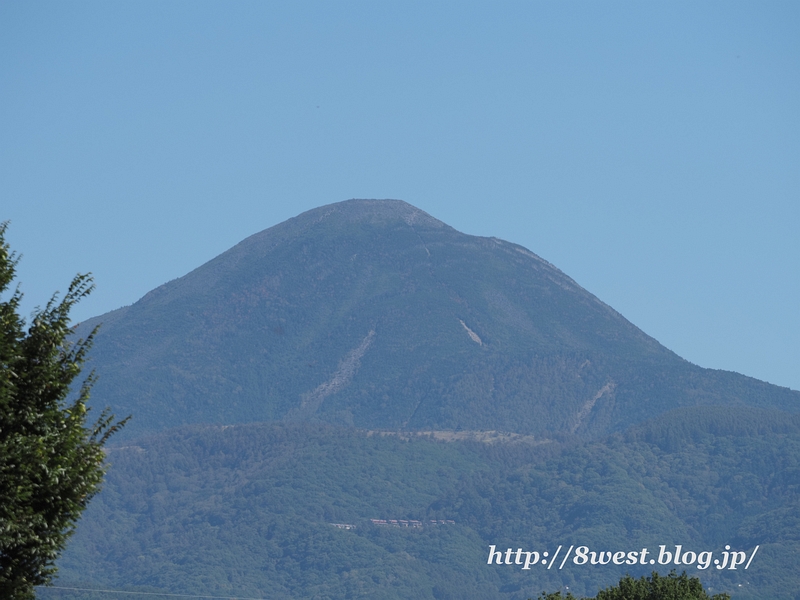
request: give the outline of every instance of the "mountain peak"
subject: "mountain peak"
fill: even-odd
[[[382,224],[400,220],[411,226],[420,225],[438,228],[447,227],[447,225],[418,208],[404,201],[395,199],[352,199],[316,208],[301,214],[296,219],[313,219],[317,221],[333,217],[353,223],[361,223]]]
[[[352,199],[326,205],[309,210],[274,226],[250,236],[216,259],[242,254],[259,255],[266,251],[308,236],[312,239],[319,239],[340,237],[347,230],[353,226],[368,226],[376,228],[383,228],[396,226],[409,227],[415,230],[419,229],[455,232],[454,229],[418,208],[402,200],[390,199]]]
[[[599,436],[683,405],[740,404],[784,408],[797,405],[797,396],[739,376],[705,372],[674,355],[551,265],[523,247],[499,239],[464,235],[403,200],[354,199],[316,208],[252,236],[183,277],[164,284],[131,306],[83,325],[106,321],[95,340],[94,366],[100,378],[94,392],[120,414],[136,414],[136,420],[125,432],[154,430],[186,423],[237,423],[268,420],[317,420],[369,429],[490,429],[542,436],[558,433]]]

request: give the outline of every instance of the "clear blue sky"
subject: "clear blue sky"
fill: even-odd
[[[517,242],[544,257],[669,348],[698,365],[736,371],[800,390],[800,2],[221,2],[136,2],[0,2],[0,220],[11,219],[9,241],[24,256],[18,271],[28,311],[65,286],[76,272],[94,272],[98,290],[73,313],[79,320],[134,302],[149,290],[202,264],[247,236],[313,207],[354,197],[404,199],[462,231]]]

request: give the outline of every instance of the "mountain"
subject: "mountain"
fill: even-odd
[[[110,405],[118,415],[134,414],[123,438],[192,423],[231,424],[266,421],[314,421],[365,429],[408,430],[496,430],[549,438],[558,435],[598,438],[678,407],[722,405],[800,410],[800,393],[735,374],[699,368],[673,354],[545,260],[515,243],[463,234],[414,207],[399,200],[351,200],[314,209],[250,237],[189,274],[157,288],[132,305],[85,322],[76,329],[80,337],[102,322],[94,347],[92,366],[100,377],[92,395],[99,406]]]
[[[698,368],[669,351],[550,264],[523,247],[501,240],[464,235],[403,201],[353,200],[315,209],[255,235],[187,275],[153,290],[137,303],[79,325],[75,335],[86,336],[101,322],[91,361],[100,379],[92,392],[95,403],[134,418],[108,446],[108,471],[103,490],[90,504],[59,563],[59,588],[37,590],[43,600],[105,600],[139,594],[270,599],[525,600],[544,590],[593,595],[628,572],[635,576],[686,570],[714,592],[730,592],[735,600],[800,600],[800,393],[732,373]],[[515,563],[516,550],[539,553],[530,569]],[[554,552],[574,552],[568,562],[553,566]],[[614,564],[620,553],[634,552],[641,560]],[[504,564],[486,562],[493,547],[501,550]],[[680,564],[665,560],[681,548]]]

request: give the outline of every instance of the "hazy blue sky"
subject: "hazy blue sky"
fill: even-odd
[[[464,232],[516,241],[544,257],[669,348],[698,365],[736,371],[800,390],[800,2],[253,2],[135,2],[0,2],[0,220],[12,220],[8,239],[23,256],[19,272],[28,311],[65,286],[76,272],[94,272],[98,290],[73,313],[80,320],[136,301],[150,289],[190,271],[247,236],[313,207],[354,197],[404,199]]]

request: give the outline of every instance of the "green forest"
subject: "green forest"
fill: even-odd
[[[91,504],[59,565],[61,575],[55,586],[261,598],[502,598],[512,600],[534,598],[542,592],[593,596],[626,575],[642,578],[655,570],[665,577],[675,565],[566,563],[563,568],[539,566],[525,570],[516,564],[487,564],[490,548],[545,552],[582,546],[599,553],[648,550],[656,558],[660,546],[722,557],[725,547],[750,554],[759,547],[749,567],[697,569],[697,563],[686,568],[711,594],[730,593],[732,598],[796,599],[800,583],[797,555],[800,550],[800,416],[764,408],[682,408],[598,441],[509,437],[506,442],[443,441],[421,434],[363,431],[313,423],[188,426],[110,448],[105,489]],[[86,599],[112,596],[59,589],[39,589],[41,598]],[[420,526],[400,526],[402,521],[419,521]]]

